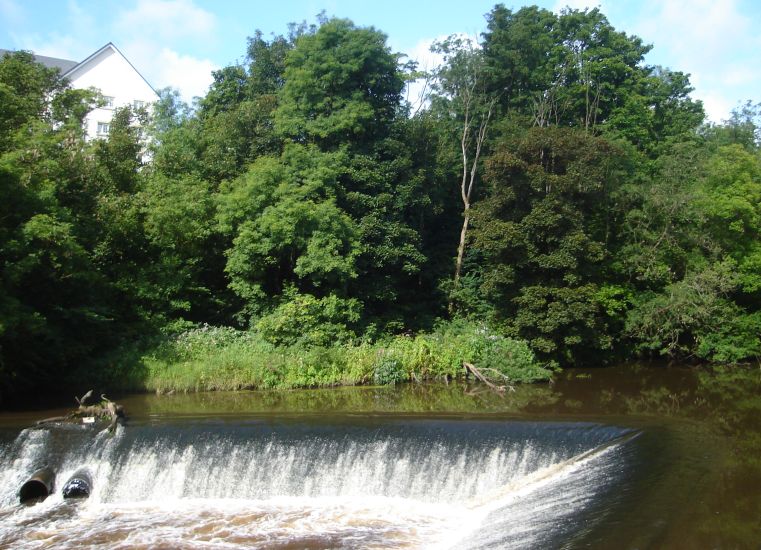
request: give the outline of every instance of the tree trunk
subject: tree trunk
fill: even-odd
[[[459,284],[459,280],[461,275],[462,266],[464,255],[467,232],[469,224],[470,212],[470,205],[469,202],[464,205],[464,217],[461,231],[456,263],[454,279],[454,288],[457,289]]]
[[[475,149],[473,158],[469,161],[468,150],[471,140],[471,127],[473,121],[470,115],[469,102],[466,111],[461,142],[463,169],[461,184],[461,196],[463,203],[463,221],[458,248],[452,292],[450,294],[448,308],[450,315],[454,312],[454,294],[458,289],[461,276],[470,217],[471,198],[477,176],[478,164],[484,141],[486,137],[488,125],[497,99],[492,99],[488,105],[488,110],[483,116],[473,139]]]

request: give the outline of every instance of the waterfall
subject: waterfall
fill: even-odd
[[[32,518],[39,518],[40,529],[69,530],[68,539],[40,538],[63,548],[75,536],[88,536],[88,544],[93,545],[93,521],[109,518],[118,533],[104,527],[103,548],[126,535],[133,545],[150,544],[151,537],[177,535],[178,544],[198,535],[200,542],[240,540],[243,547],[257,547],[257,541],[317,540],[312,547],[397,547],[401,541],[414,546],[503,547],[527,547],[567,532],[576,514],[592,505],[601,493],[609,492],[626,472],[628,442],[634,434],[625,429],[588,423],[556,423],[468,420],[393,419],[322,421],[299,419],[277,422],[268,421],[184,423],[119,427],[114,435],[79,426],[23,430],[13,442],[0,446],[0,545],[38,547],[22,534]],[[45,465],[57,471],[56,492],[35,507],[19,506],[17,488],[34,470]],[[89,499],[75,505],[64,501],[59,490],[71,474],[84,467],[91,475],[93,488]]]

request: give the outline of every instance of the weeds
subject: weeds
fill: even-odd
[[[526,343],[492,334],[485,327],[471,323],[443,323],[432,332],[415,336],[393,336],[373,342],[356,342],[338,343],[331,346],[277,346],[267,341],[257,331],[241,331],[229,328],[204,326],[169,337],[141,357],[139,368],[144,375],[143,389],[160,392],[226,390],[262,388],[300,388],[371,384],[383,385],[431,379],[464,377],[463,362],[477,364],[513,383],[549,380],[552,372],[537,364]]]

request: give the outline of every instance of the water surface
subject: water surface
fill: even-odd
[[[761,494],[759,374],[755,371],[721,370],[712,374],[685,368],[622,367],[617,369],[568,371],[552,385],[519,387],[502,398],[478,386],[460,384],[318,390],[126,396],[120,399],[130,420],[113,434],[88,426],[56,426],[29,430],[35,419],[58,414],[53,411],[0,414],[0,546],[18,548],[186,548],[758,548],[761,537]],[[17,489],[34,470],[44,465],[55,468],[57,492],[33,507],[17,504]],[[87,467],[93,479],[93,493],[87,501],[64,501],[59,489],[76,469]]]

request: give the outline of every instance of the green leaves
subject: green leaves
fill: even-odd
[[[34,62],[34,56],[26,51],[6,53],[0,59],[0,153],[12,148],[13,135],[20,129],[31,123],[50,118],[47,109],[51,97],[65,89],[58,70],[47,68]]]
[[[331,19],[322,24],[315,33],[301,36],[286,57],[285,83],[280,94],[280,103],[275,115],[276,126],[280,134],[298,143],[315,143],[324,149],[334,149],[340,144],[351,144],[351,148],[361,150],[374,141],[388,134],[389,126],[398,106],[403,82],[396,58],[385,44],[386,36],[372,28],[359,28],[349,21],[342,19]]]
[[[482,287],[494,305],[496,316],[509,334],[527,339],[541,357],[558,364],[578,364],[596,350],[608,350],[613,345],[599,297],[600,289],[598,285],[606,256],[605,235],[605,193],[618,185],[616,165],[621,162],[621,153],[604,140],[579,131],[559,128],[534,128],[502,142],[487,162],[487,180],[491,195],[475,206],[474,213],[473,245],[483,257]]]
[[[361,303],[354,299],[342,299],[333,294],[318,299],[308,294],[300,294],[290,287],[284,294],[284,300],[270,313],[262,317],[255,323],[255,327],[268,343],[284,346],[299,345],[307,347],[320,346],[327,347],[346,342],[356,337],[351,328],[358,323],[361,313]]]
[[[536,7],[524,7],[514,13],[499,4],[487,15],[488,31],[484,35],[483,49],[491,90],[499,92],[502,111],[537,126],[571,126],[595,132],[609,132],[629,140],[641,150],[651,154],[666,141],[693,131],[702,123],[704,114],[700,103],[689,99],[690,85],[685,74],[643,64],[644,56],[651,48],[639,38],[615,30],[600,9],[582,10],[565,9],[559,15]]]
[[[735,273],[736,265],[729,259],[686,274],[684,280],[669,285],[662,293],[641,297],[642,302],[633,309],[626,323],[626,333],[639,341],[642,348],[649,349],[668,356],[694,356],[721,361],[736,361],[746,358],[749,351],[756,355],[761,349],[754,327],[759,324],[744,316],[742,310],[728,298],[731,292],[737,288],[738,278]]]
[[[85,143],[79,124],[95,99],[93,93],[68,89],[57,73],[34,63],[30,53],[10,54],[0,61],[0,269],[0,385],[60,380],[70,365],[153,329],[185,327],[204,322],[255,326],[273,346],[300,344],[306,348],[431,328],[437,318],[453,311],[499,328],[501,334],[454,334],[435,348],[449,355],[435,375],[456,373],[463,355],[445,350],[492,343],[489,367],[501,372],[506,356],[525,366],[525,378],[542,377],[532,356],[553,364],[596,364],[612,356],[652,353],[717,361],[744,361],[761,353],[761,162],[758,152],[758,108],[749,102],[725,124],[696,129],[704,114],[684,73],[642,64],[649,47],[638,38],[615,30],[599,10],[552,12],[532,6],[513,12],[498,5],[490,12],[482,44],[455,35],[436,46],[446,61],[438,71],[430,104],[410,118],[402,101],[403,69],[382,32],[341,19],[321,19],[319,26],[293,25],[288,37],[250,37],[244,61],[215,72],[210,92],[190,109],[172,90],[163,90],[151,124],[129,109],[116,110],[108,140]],[[322,351],[288,369],[290,380],[329,380],[320,362],[334,352]],[[377,368],[383,381],[406,379],[405,361],[379,354]],[[460,279],[451,284],[453,256],[464,226]],[[429,373],[430,341],[415,350],[421,373]],[[150,162],[145,162],[138,123],[151,131]],[[369,381],[373,368],[355,367],[351,379]]]
[[[350,219],[328,200],[318,203],[287,198],[267,208],[256,218],[243,223],[228,255],[227,270],[234,282],[238,279],[244,279],[250,282],[257,281],[266,285],[269,291],[277,294],[287,281],[293,282],[300,281],[308,288],[315,288],[327,283],[338,285],[355,276],[354,259],[357,253],[356,231]]]
[[[641,190],[641,207],[631,210],[627,216],[619,264],[625,266],[640,289],[627,316],[625,330],[639,350],[648,350],[673,357],[694,357],[713,361],[740,362],[758,354],[761,347],[757,329],[759,280],[760,225],[761,175],[759,158],[739,145],[724,146],[713,150],[709,144],[693,144],[673,147],[669,155],[662,155],[657,164],[658,170]]]
[[[289,285],[295,285],[305,291],[343,289],[350,278],[356,277],[356,258],[360,251],[358,229],[352,219],[336,205],[335,198],[341,155],[320,153],[316,148],[289,145],[280,159],[264,157],[252,165],[248,173],[229,186],[221,197],[218,217],[221,229],[231,233],[232,246],[229,250],[226,270],[231,278],[231,287],[248,302],[244,309],[251,314],[266,311],[265,295],[275,299]]]

